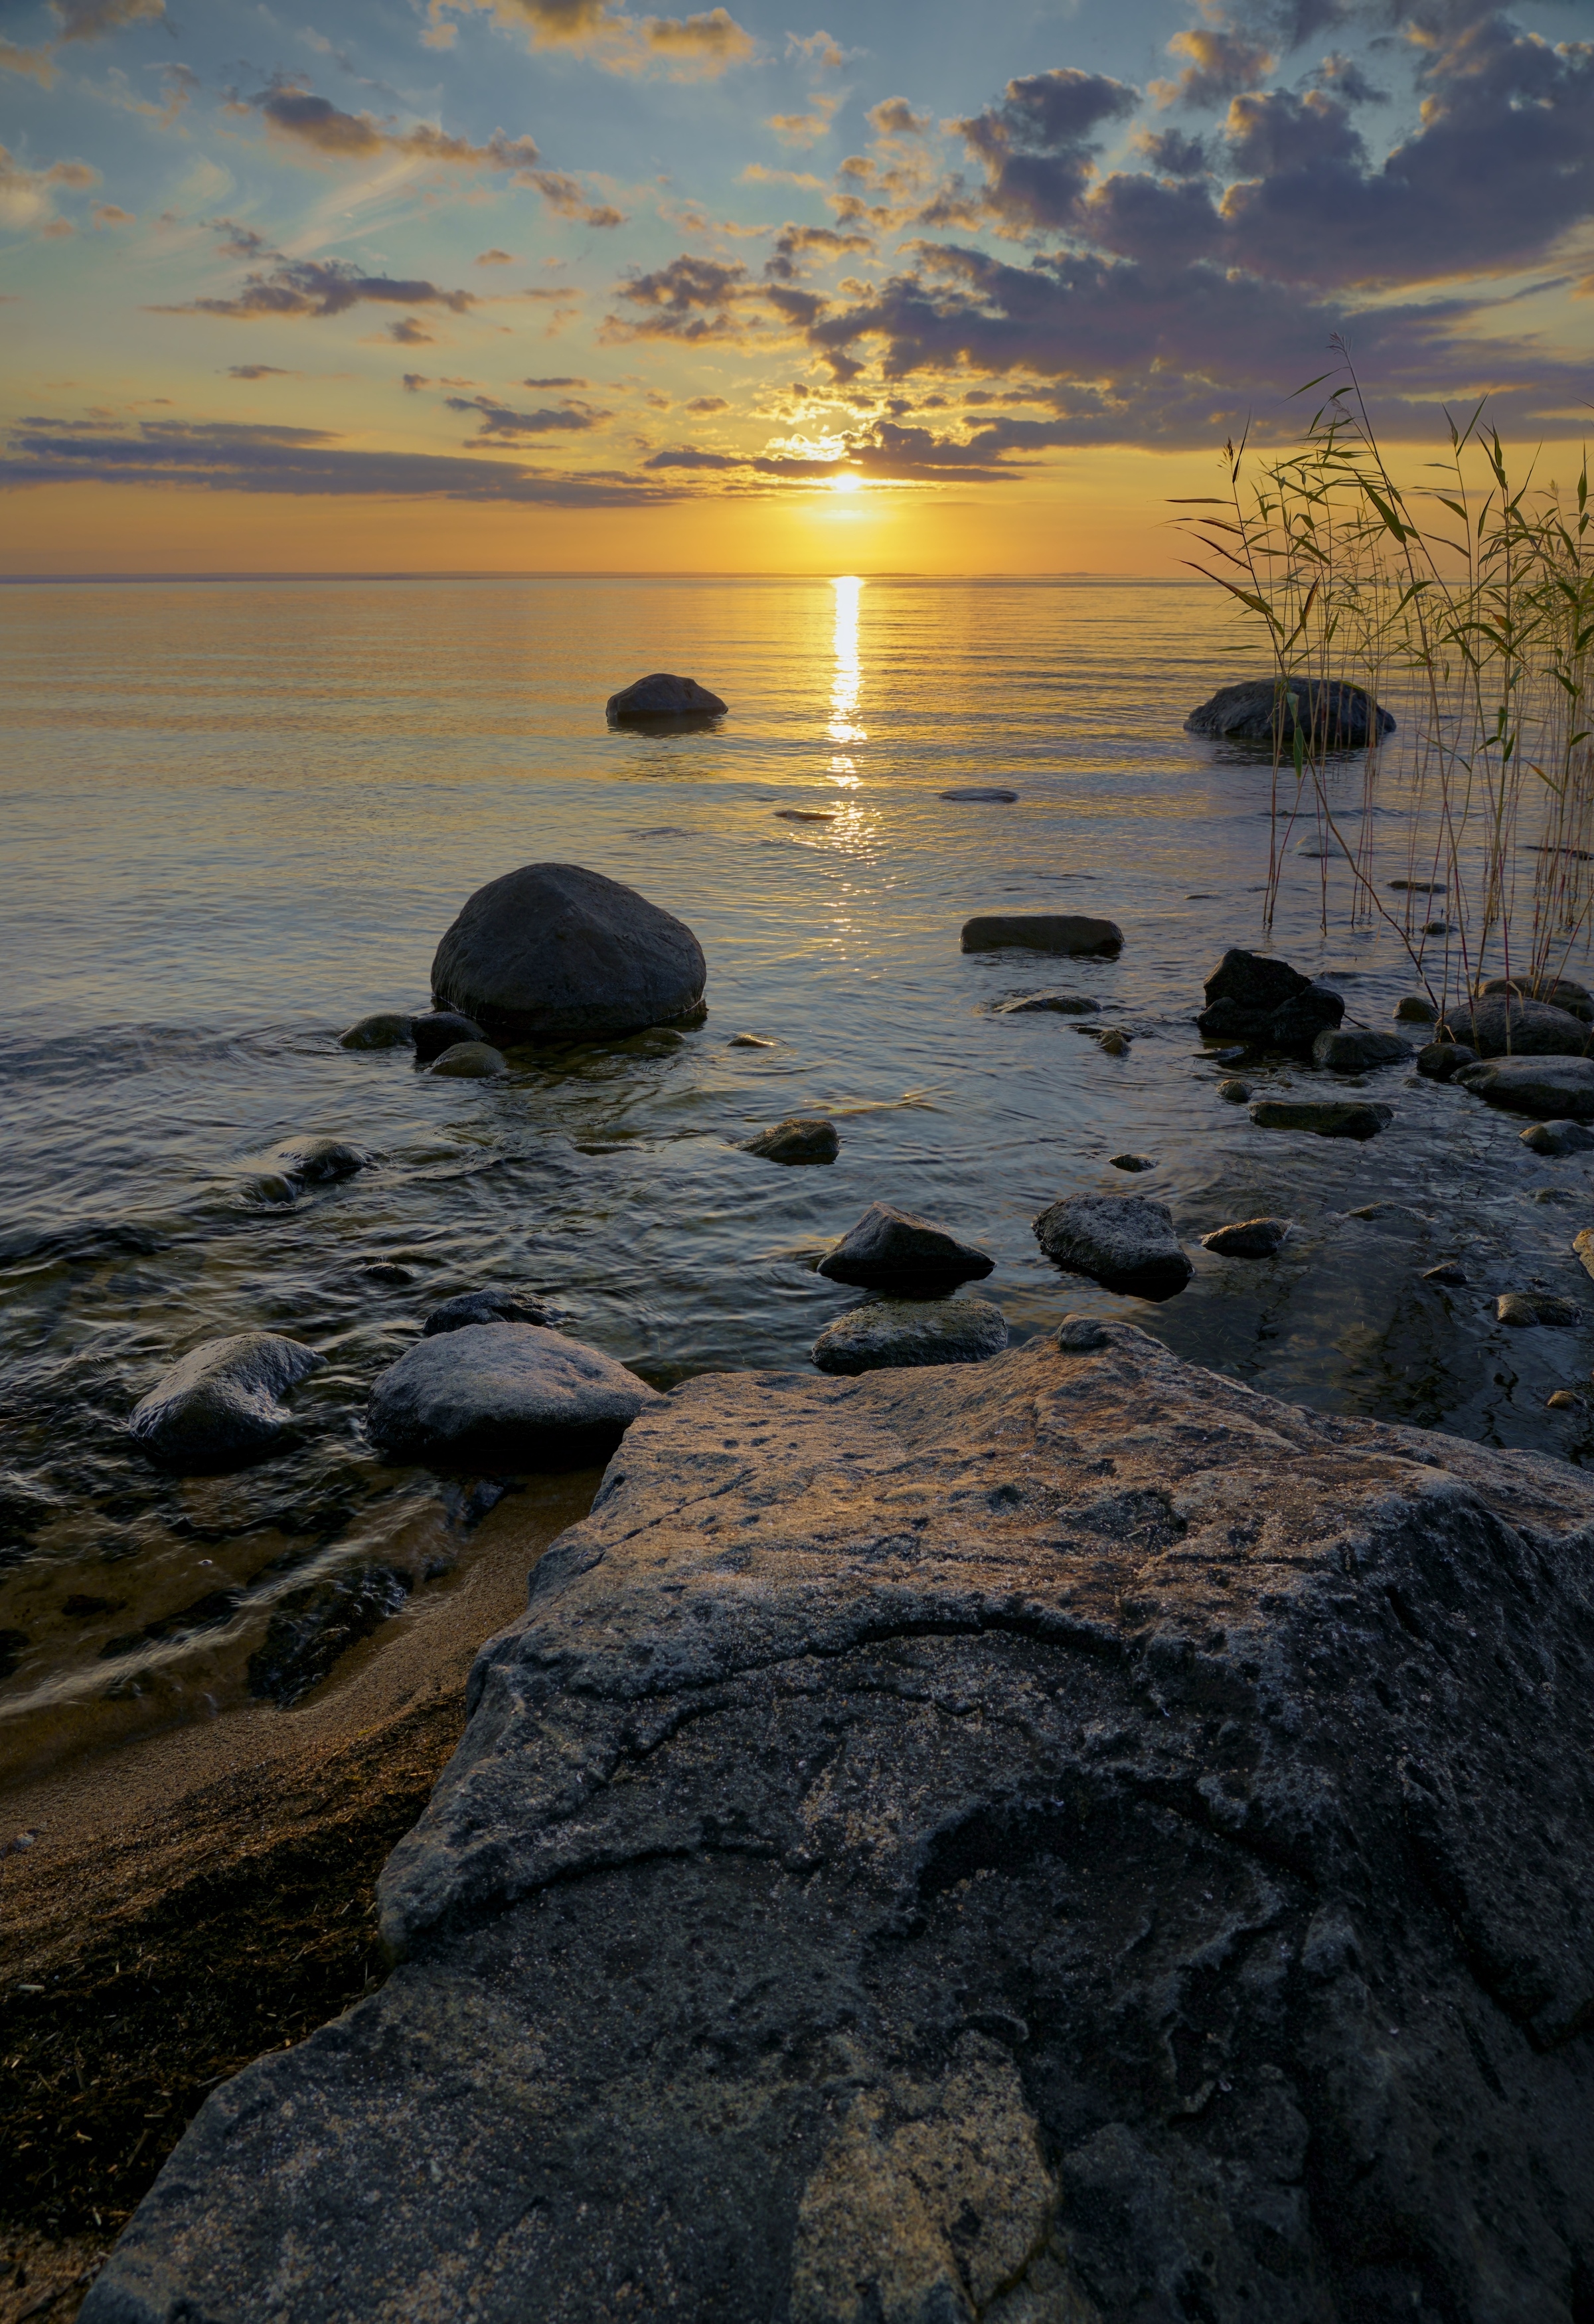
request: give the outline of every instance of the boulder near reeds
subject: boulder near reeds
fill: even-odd
[[[1309,1055],[1319,1034],[1340,1026],[1346,1007],[1341,994],[1309,978],[1285,962],[1237,948],[1227,951],[1204,984],[1205,1007],[1195,1020],[1202,1036],[1304,1056]]]
[[[1491,991],[1451,1011],[1439,1037],[1467,1045],[1484,1059],[1507,1056],[1587,1056],[1594,1047],[1594,1028],[1561,1008],[1541,1001],[1520,997],[1513,991]]]
[[[701,1005],[706,973],[703,950],[689,927],[630,888],[583,866],[546,862],[523,867],[487,884],[470,898],[439,943],[431,971],[438,1007],[458,1010],[495,1038],[535,1041],[576,1041],[613,1038],[691,1016]]]
[[[1294,679],[1284,683],[1271,677],[1224,687],[1190,714],[1184,724],[1187,732],[1210,738],[1291,749],[1297,723],[1308,750],[1359,749],[1395,731],[1396,720],[1360,687],[1345,681]]]

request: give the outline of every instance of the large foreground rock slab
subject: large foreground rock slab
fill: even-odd
[[[402,1960],[382,1990],[297,2048],[265,2057],[208,2098],[87,2300],[83,2324],[325,2324],[443,2316],[532,2324],[672,2315],[701,2324],[1566,2324],[1584,2313],[1594,2231],[1594,1485],[1559,1462],[1291,1407],[1181,1363],[1146,1335],[1109,1323],[1077,1354],[1040,1340],[979,1366],[825,1380],[781,1372],[697,1379],[638,1417],[593,1509],[536,1569],[527,1614],[482,1652],[462,1747],[382,1878],[384,1929]]]
[[[385,1459],[504,1471],[579,1466],[607,1458],[633,1418],[659,1393],[616,1360],[551,1330],[519,1320],[482,1321],[423,1337],[375,1380],[366,1422],[373,1443]]]
[[[294,1387],[326,1362],[313,1349],[283,1335],[250,1331],[200,1343],[179,1360],[135,1407],[129,1420],[129,1432],[146,1455],[161,1466],[187,1475],[220,1471],[263,1459],[293,1440],[294,1418],[285,1400]]]
[[[706,971],[702,950],[690,928],[636,891],[580,865],[532,863],[489,883],[471,896],[438,945],[430,973],[438,1005],[458,1010],[495,1038],[528,1040],[583,1040],[612,1038],[693,1014],[702,1003]]]

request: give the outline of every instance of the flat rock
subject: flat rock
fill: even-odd
[[[419,1063],[428,1064],[456,1045],[483,1041],[484,1038],[482,1028],[472,1019],[454,1010],[434,1010],[420,1013],[410,1020],[412,1043]]]
[[[1027,1013],[1054,1013],[1073,1017],[1100,1013],[1101,1003],[1092,997],[1053,991],[1013,996],[991,1005],[990,1014],[1007,1016]]]
[[[442,1336],[468,1327],[494,1323],[520,1323],[551,1328],[555,1315],[544,1302],[516,1286],[491,1286],[459,1294],[438,1305],[428,1314],[422,1328],[422,1338]]]
[[[1395,732],[1396,723],[1389,712],[1376,706],[1365,688],[1346,681],[1295,679],[1283,682],[1269,678],[1239,683],[1221,688],[1185,718],[1185,731],[1212,738],[1291,748],[1298,726],[1309,750],[1364,748],[1370,740]]]
[[[86,2297],[82,2324],[375,2324],[428,2317],[557,2324],[671,2313],[685,2324],[1312,2324],[1424,2315],[1459,2324],[1568,2324],[1573,2253],[1593,2251],[1594,1943],[1594,1487],[1570,1463],[1280,1404],[1115,1323],[1087,1353],[1037,1340],[983,1364],[834,1379],[769,1371],[696,1378],[638,1418],[594,1508],[535,1568],[528,1609],[477,1659],[465,1738],[381,1881],[383,1931],[399,1959],[377,1991],[305,2042],[271,2051],[209,2096]]]
[[[1339,1026],[1344,1013],[1344,998],[1330,987],[1308,978],[1281,960],[1231,947],[1204,982],[1205,1006],[1195,1021],[1203,1036],[1303,1056],[1309,1054],[1319,1034]]]
[[[806,810],[788,807],[774,810],[775,819],[781,819],[802,823],[828,823],[835,819],[835,810]]]
[[[1594,1134],[1576,1120],[1537,1121],[1521,1133],[1521,1142],[1531,1150],[1547,1157],[1559,1157],[1573,1153],[1594,1149]]]
[[[864,1287],[886,1290],[949,1290],[961,1282],[986,1277],[995,1267],[990,1255],[920,1216],[886,1204],[871,1205],[844,1238],[819,1262],[816,1272],[830,1279]]]
[[[323,1366],[325,1359],[307,1346],[283,1335],[248,1332],[203,1342],[184,1355],[135,1407],[129,1421],[130,1434],[152,1460],[180,1473],[207,1473],[244,1465],[282,1448],[294,1436],[293,1416],[284,1399],[299,1382]]]
[[[1017,803],[1019,796],[1015,790],[999,787],[983,787],[974,786],[948,788],[938,795],[943,800],[963,803]]]
[[[409,1015],[393,1012],[381,1012],[363,1018],[339,1037],[339,1046],[351,1050],[380,1050],[410,1046],[412,1039],[413,1019]]]
[[[1500,1323],[1516,1327],[1550,1326],[1567,1329],[1577,1324],[1582,1312],[1576,1303],[1564,1297],[1536,1291],[1516,1291],[1500,1294],[1497,1299],[1497,1318]]]
[[[1594,1029],[1565,1010],[1543,1002],[1497,992],[1476,1000],[1451,1012],[1440,1036],[1471,1046],[1480,1058],[1550,1056],[1584,1056],[1594,1041]]]
[[[274,1148],[267,1158],[268,1164],[283,1176],[302,1185],[330,1184],[360,1172],[371,1160],[370,1154],[350,1142],[328,1136],[307,1135],[286,1139]]]
[[[1348,1102],[1322,1102],[1263,1099],[1253,1101],[1248,1109],[1251,1120],[1261,1128],[1310,1132],[1323,1137],[1350,1139],[1365,1141],[1378,1134],[1394,1118],[1393,1110],[1387,1105]]]
[[[821,1372],[836,1375],[855,1375],[880,1369],[981,1362],[1000,1353],[1008,1345],[1009,1329],[1001,1311],[990,1301],[972,1296],[926,1300],[876,1300],[842,1314],[823,1330],[812,1346],[812,1361]]]
[[[1140,1196],[1077,1194],[1054,1202],[1033,1221],[1034,1231],[1045,1255],[1065,1271],[1089,1277],[1110,1289],[1161,1302],[1182,1290],[1194,1270],[1180,1246],[1168,1206]]]
[[[1261,1259],[1276,1256],[1292,1231],[1293,1222],[1286,1219],[1261,1216],[1222,1226],[1199,1238],[1202,1247],[1226,1257]]]
[[[1594,1120],[1594,1059],[1552,1056],[1515,1056],[1459,1067],[1454,1076],[1462,1087],[1493,1105],[1545,1119]]]
[[[1442,895],[1448,893],[1448,882],[1442,881],[1425,881],[1414,880],[1398,879],[1387,882],[1390,891],[1414,893],[1425,895],[1433,894]]]
[[[606,715],[613,722],[638,718],[698,717],[725,714],[728,704],[691,678],[658,672],[647,675],[611,696],[606,702]]]
[[[498,1078],[508,1072],[508,1062],[498,1048],[484,1041],[461,1041],[445,1049],[426,1069],[429,1075],[448,1078]]]
[[[547,862],[528,865],[484,886],[469,899],[438,945],[431,972],[435,998],[473,1016],[494,1038],[557,1041],[613,1038],[692,1015],[701,1007],[707,969],[697,939],[684,924],[628,887],[580,866]]]
[[[1048,954],[1073,956],[1114,956],[1122,949],[1123,932],[1111,920],[1079,915],[981,915],[966,921],[961,932],[961,949],[965,953],[1017,947]]]
[[[1478,1062],[1477,1053],[1466,1045],[1440,1040],[1428,1044],[1418,1051],[1415,1060],[1417,1071],[1424,1077],[1446,1082],[1466,1066]]]
[[[1411,1063],[1413,1054],[1409,1044],[1395,1036],[1364,1028],[1341,1027],[1323,1031],[1315,1038],[1311,1052],[1313,1062],[1326,1070],[1345,1073],[1359,1072],[1394,1063]]]
[[[821,1118],[792,1117],[780,1121],[744,1143],[743,1150],[759,1157],[787,1165],[830,1164],[836,1160],[842,1142],[834,1122]]]
[[[615,1360],[550,1330],[506,1320],[421,1339],[374,1382],[366,1420],[373,1443],[384,1459],[502,1471],[581,1466],[609,1455],[637,1413],[656,1399],[657,1392]]]

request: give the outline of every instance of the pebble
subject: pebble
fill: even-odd
[[[731,1037],[728,1047],[759,1049],[774,1049],[779,1045],[773,1039],[745,1032]]]
[[[1303,1130],[1327,1137],[1346,1138],[1365,1141],[1378,1134],[1394,1118],[1393,1110],[1383,1104],[1257,1100],[1249,1105],[1250,1120],[1262,1128]]]
[[[1101,1002],[1087,996],[1049,991],[1015,996],[991,1005],[990,1014],[1005,1016],[1024,1013],[1055,1013],[1072,1017],[1100,1013]]]
[[[1396,1005],[1394,1014],[1397,1021],[1419,1024],[1432,1024],[1438,1021],[1439,1012],[1433,1003],[1420,996],[1405,996]]]
[[[1594,1132],[1575,1120],[1552,1120],[1534,1123],[1521,1133],[1521,1142],[1531,1150],[1541,1155],[1559,1157],[1572,1153],[1594,1149]]]
[[[1092,1037],[1097,1038],[1100,1050],[1106,1055],[1113,1056],[1121,1056],[1127,1054],[1131,1045],[1129,1037],[1118,1030],[1110,1030]]]
[[[783,808],[774,810],[775,819],[781,819],[802,823],[827,823],[835,819],[834,812],[828,810],[820,811]]]
[[[327,1136],[309,1137],[283,1140],[268,1157],[282,1176],[304,1185],[328,1184],[353,1175],[367,1166],[371,1156],[351,1143]]]
[[[472,1326],[498,1323],[516,1323],[552,1328],[556,1315],[544,1302],[517,1286],[491,1286],[456,1295],[426,1315],[421,1336],[428,1339]]]
[[[411,1020],[411,1037],[418,1062],[427,1065],[456,1044],[482,1041],[484,1038],[482,1028],[473,1020],[455,1010],[431,1010],[417,1016]]]
[[[1459,1071],[1478,1062],[1477,1052],[1464,1045],[1440,1040],[1423,1047],[1417,1054],[1415,1061],[1418,1073],[1425,1077],[1447,1082]]]

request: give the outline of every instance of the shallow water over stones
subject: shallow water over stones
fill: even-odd
[[[510,582],[14,589],[0,594],[7,678],[7,1201],[0,1233],[0,1342],[7,1446],[0,1485],[0,1769],[228,1705],[288,1594],[375,1567],[410,1576],[414,1601],[470,1559],[478,1487],[378,1463],[363,1431],[368,1389],[446,1299],[492,1285],[536,1296],[565,1331],[664,1386],[704,1370],[806,1365],[816,1333],[863,1296],[816,1275],[816,1259],[876,1201],[919,1212],[997,1260],[984,1284],[1018,1343],[1073,1310],[1129,1314],[1184,1355],[1307,1403],[1589,1459],[1594,1415],[1545,1401],[1588,1378],[1594,1332],[1501,1326],[1499,1293],[1587,1286],[1571,1241],[1594,1214],[1589,1154],[1535,1155],[1516,1116],[1396,1065],[1360,1078],[1276,1061],[1242,1067],[1254,1099],[1388,1104],[1395,1119],[1368,1143],[1256,1127],[1193,1021],[1222,951],[1258,944],[1268,836],[1267,763],[1183,733],[1182,719],[1220,683],[1248,674],[1241,632],[1201,590],[944,585]],[[469,893],[519,863],[578,861],[636,888],[691,927],[708,957],[707,1017],[700,1025],[562,1049],[508,1048],[501,1078],[433,1077],[405,1047],[346,1050],[339,1038],[366,1015],[423,1012],[435,945]],[[258,1329],[293,1337],[327,1359],[295,1394],[295,1449],[234,1476],[173,1479],[139,1458],[124,1421],[167,1367],[199,1341]],[[1149,1160],[1134,1188],[1169,1207],[1194,1277],[1155,1309],[1050,1267],[1029,1222],[1061,1195],[1122,1193],[1121,1153]],[[1292,839],[1274,949],[1345,996],[1347,1023],[1387,1031],[1414,972],[1388,930],[1342,933],[1347,866],[1295,858]],[[1054,958],[959,950],[970,918],[1069,912],[1116,922],[1121,954],[1068,961],[1066,981],[1118,1053],[1055,1010],[1000,1006],[1058,985]],[[710,731],[624,731],[603,715],[618,676],[669,665],[694,669],[733,706]],[[778,1170],[742,1148],[773,1120],[824,1115],[841,1133],[834,1166]],[[1276,1258],[1239,1263],[1201,1250],[1201,1234],[1262,1213],[1295,1222]],[[314,1184],[284,1176],[277,1149],[320,1135],[373,1157],[355,1176]],[[988,814],[939,796],[974,784],[1020,794]],[[1404,869],[1395,815],[1378,824],[1391,876]],[[1466,1283],[1424,1279],[1448,1258]]]

